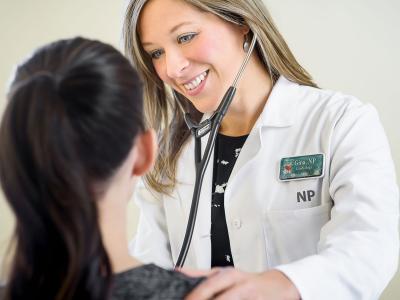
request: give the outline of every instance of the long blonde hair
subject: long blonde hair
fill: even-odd
[[[141,44],[137,29],[140,13],[148,0],[131,0],[126,11],[123,30],[125,53],[130,60],[137,69],[144,82],[144,100],[147,125],[152,127],[157,131],[159,139],[159,154],[153,171],[145,176],[145,183],[155,191],[166,194],[170,193],[175,186],[177,161],[184,145],[190,135],[183,118],[182,108],[197,120],[201,120],[202,114],[196,110],[189,100],[180,94],[173,92],[171,88],[163,83],[154,70],[150,56],[145,52]],[[293,82],[309,86],[316,86],[307,71],[298,63],[281,35],[274,24],[272,18],[261,0],[181,0],[203,11],[214,14],[229,22],[239,25],[247,25],[253,33],[257,34],[256,50],[274,84],[281,74]]]

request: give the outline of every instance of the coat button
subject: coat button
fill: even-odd
[[[232,223],[233,223],[233,226],[237,229],[241,228],[242,222],[240,219],[234,219]]]

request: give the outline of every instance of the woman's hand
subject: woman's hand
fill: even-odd
[[[277,270],[273,270],[261,273],[249,273],[237,270],[233,268],[215,268],[209,271],[193,271],[183,270],[184,273],[190,276],[207,276],[207,279],[196,287],[184,300],[206,300],[211,299],[222,300],[249,299],[253,300],[262,299],[300,299],[299,292],[291,281],[281,272]]]

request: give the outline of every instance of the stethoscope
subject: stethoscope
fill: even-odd
[[[188,221],[184,238],[175,268],[179,268],[183,267],[190,245],[196,220],[200,194],[204,175],[214,147],[217,134],[222,120],[225,115],[236,92],[236,87],[238,82],[242,75],[249,60],[257,39],[254,33],[250,46],[232,85],[228,89],[216,111],[212,115],[211,117],[198,124],[191,118],[189,113],[185,113],[184,116],[185,121],[195,140],[195,163],[196,177],[191,206]],[[209,133],[210,133],[202,159],[201,155],[201,138]]]

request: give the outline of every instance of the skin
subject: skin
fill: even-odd
[[[209,271],[180,270],[188,276],[206,276],[207,280],[204,281],[187,296],[184,300],[205,300],[209,299],[224,300],[247,300],[245,299],[254,300],[279,299],[283,300],[300,299],[300,295],[295,287],[291,282],[284,274],[277,270],[272,270],[267,272],[257,273],[249,273],[238,270],[231,267],[225,268],[214,268]]]
[[[103,242],[110,259],[112,267],[114,273],[122,272],[141,265],[142,263],[130,255],[128,249],[127,230],[127,205],[132,196],[136,182],[138,177],[146,173],[153,165],[155,158],[155,153],[157,148],[155,135],[154,131],[150,130],[141,134],[136,138],[135,143],[127,158],[111,179],[105,188],[105,190],[98,199],[97,203],[99,214],[99,221]]]
[[[236,25],[225,21],[213,14],[203,12],[180,0],[151,0],[146,4],[141,13],[138,30],[142,46],[152,59],[154,69],[161,80],[189,99],[198,110],[204,113],[209,113],[216,110],[225,92],[232,83],[245,56],[243,45],[246,35],[249,31],[249,27]],[[257,274],[246,273],[232,268],[222,269],[218,268],[204,272],[183,270],[186,274],[194,276],[208,276],[208,279],[198,286],[186,299],[190,300],[215,299],[300,299],[299,293],[291,281],[281,271],[273,270]],[[239,136],[249,134],[266,103],[272,88],[272,84],[269,75],[257,55],[253,52],[252,56],[238,85],[236,95],[232,102],[228,111],[221,124],[220,133],[230,136]],[[184,85],[204,72],[208,72],[204,85],[195,93],[189,91]]]
[[[145,50],[152,58],[153,65],[160,79],[190,100],[198,110],[204,113],[209,113],[215,111],[226,91],[232,83],[246,54],[243,49],[244,38],[250,29],[246,26],[239,26],[225,21],[213,14],[202,12],[181,0],[151,0],[146,4],[141,13],[138,27],[140,39]],[[254,52],[238,85],[236,95],[222,123],[220,132],[229,136],[238,136],[247,134],[251,131],[267,100],[272,87],[271,81],[267,72],[259,58]],[[202,92],[193,95],[183,86],[205,71],[209,71]]]

